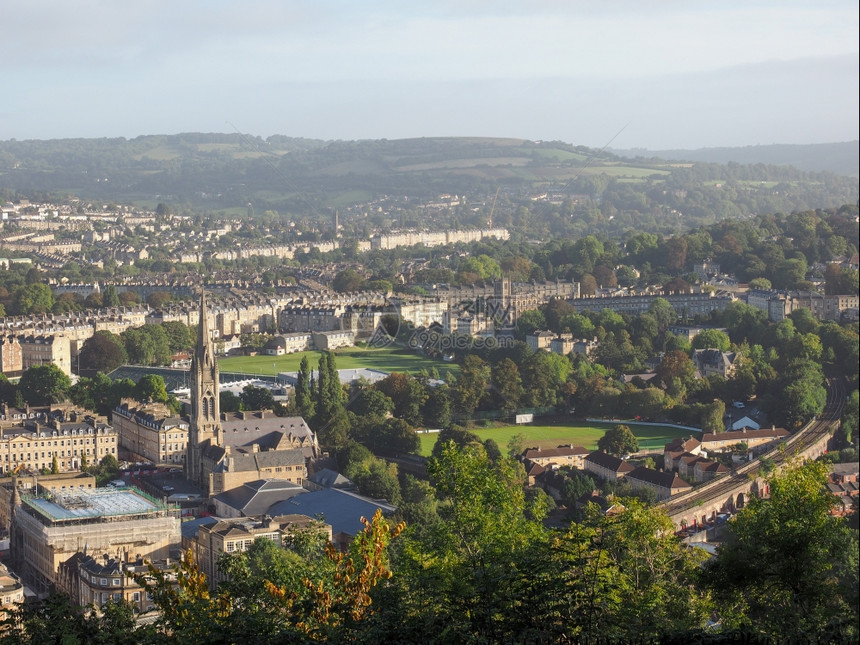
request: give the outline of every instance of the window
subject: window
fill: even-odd
[[[108,582],[106,578],[101,578],[100,583],[103,586],[107,586]]]
[[[225,546],[225,548],[226,552],[231,553],[233,552],[235,547],[235,543],[233,542],[227,542]]]
[[[120,586],[121,582],[122,581],[118,578],[114,578],[112,583],[114,587],[115,586]]]
[[[134,602],[139,602],[140,600],[141,595],[140,592],[133,592],[132,598]]]

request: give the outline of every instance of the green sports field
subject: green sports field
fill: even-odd
[[[507,444],[514,435],[521,434],[525,437],[524,446],[547,448],[570,444],[592,450],[597,449],[597,442],[607,430],[616,424],[615,423],[533,425],[518,425],[489,428],[471,429],[482,441],[490,438],[494,439],[503,452],[507,450]],[[691,431],[664,426],[647,426],[628,423],[631,429],[640,442],[640,450],[662,450],[664,445],[676,437],[686,437],[691,435]],[[421,443],[420,454],[429,456],[438,437],[438,433],[419,434]]]
[[[335,350],[337,369],[349,369],[364,368],[390,372],[418,373],[423,369],[430,371],[435,367],[443,378],[446,372],[456,374],[459,370],[456,363],[431,359],[399,347],[371,348],[362,348],[355,347]],[[307,356],[312,369],[316,369],[321,353],[316,351],[310,351],[278,356],[266,356],[236,357],[219,359],[219,366],[222,371],[245,373],[251,375],[275,375],[280,372],[294,372],[298,371],[302,357]]]

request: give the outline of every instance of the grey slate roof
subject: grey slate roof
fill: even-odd
[[[270,507],[276,503],[307,492],[302,486],[285,480],[268,479],[254,481],[216,495],[215,499],[247,516],[264,514]]]
[[[268,515],[273,516],[288,514],[303,514],[312,517],[321,516],[323,520],[332,526],[333,534],[342,533],[353,536],[365,528],[360,520],[361,516],[370,519],[378,508],[384,513],[393,513],[397,508],[387,503],[377,501],[346,491],[334,488],[327,488],[319,491],[309,492],[275,504],[268,510]]]
[[[674,488],[692,488],[692,486],[672,472],[663,472],[640,466],[631,472],[627,474],[627,478],[649,483],[658,486],[669,489]]]

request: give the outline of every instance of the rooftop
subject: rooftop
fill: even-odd
[[[76,489],[55,493],[49,496],[41,497],[22,496],[23,501],[45,521],[52,523],[63,522],[71,520],[89,520],[138,515],[149,515],[168,508],[151,497],[134,487],[122,489],[107,488],[93,489]]]

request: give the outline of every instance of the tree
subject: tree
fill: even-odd
[[[616,456],[638,452],[639,448],[638,440],[627,425],[620,424],[607,431],[598,441],[598,448],[603,451]]]
[[[103,296],[103,306],[107,307],[111,307],[115,308],[120,306],[120,302],[116,287],[112,284],[108,284],[105,289]]]
[[[724,421],[725,411],[725,403],[721,400],[716,399],[703,411],[700,421],[700,425],[703,432],[708,433],[718,433],[724,431],[725,427]]]
[[[517,317],[516,328],[516,335],[518,339],[525,340],[526,336],[538,330],[545,330],[547,326],[546,318],[543,312],[539,310],[528,310],[523,312]]]
[[[59,472],[59,466],[57,456],[55,453],[52,458],[51,470],[51,474],[58,474]]]
[[[310,369],[307,355],[304,355],[301,360],[295,390],[295,402],[297,411],[306,421],[311,422],[315,415],[316,408],[313,394],[310,388]]]
[[[158,310],[163,308],[166,304],[172,300],[172,296],[169,292],[157,291],[149,294],[146,298],[147,304],[153,309]]]
[[[141,327],[128,329],[120,335],[124,343],[130,362],[134,364],[145,365],[167,365],[170,361],[170,351],[168,337],[161,325],[147,324]]]
[[[96,612],[72,602],[68,595],[54,593],[44,599],[23,604],[14,608],[2,623],[0,642],[21,645],[40,645],[46,643],[60,643],[72,645],[88,643],[110,643],[118,645],[152,644],[164,641],[156,638],[154,626],[142,626],[138,624],[131,603],[108,601]]]
[[[654,316],[657,322],[660,331],[664,331],[670,325],[674,324],[677,319],[677,314],[671,304],[663,298],[655,298],[649,305],[648,312]]]
[[[414,377],[408,374],[399,372],[393,372],[386,377],[376,383],[374,387],[391,399],[394,405],[393,414],[397,417],[401,418],[411,425],[418,426],[423,424],[421,409],[427,397],[424,385]]]
[[[454,388],[454,400],[458,409],[462,414],[471,415],[483,400],[486,394],[486,389],[490,381],[490,367],[485,361],[476,355],[468,354],[464,360]]]
[[[146,374],[137,382],[135,397],[140,401],[149,401],[166,403],[168,399],[168,395],[165,382],[162,376],[155,374]]]
[[[849,532],[845,520],[830,514],[836,500],[826,487],[826,470],[823,464],[795,462],[769,476],[770,499],[753,497],[728,526],[733,539],[724,543],[705,575],[722,606],[721,613],[727,626],[737,626],[757,631],[777,640],[815,641],[827,633],[834,634],[834,624],[844,626],[845,616],[852,616],[856,626],[857,605],[849,606],[834,565],[849,557]]]
[[[126,363],[128,359],[124,345],[120,337],[107,330],[100,330],[85,341],[79,353],[79,364],[80,370],[98,371],[108,373]]]
[[[219,408],[221,412],[238,412],[242,410],[242,403],[240,398],[232,392],[228,390],[219,391]]]
[[[364,276],[353,269],[344,269],[336,275],[332,283],[332,288],[336,291],[343,293],[353,291],[357,291],[364,280]]]
[[[496,405],[500,409],[510,412],[516,411],[524,391],[518,367],[511,359],[505,358],[492,367],[491,378]]]
[[[275,406],[275,401],[272,392],[267,388],[263,387],[259,387],[249,384],[244,387],[239,397],[244,410],[273,410]]]
[[[432,630],[449,642],[514,642],[503,636],[506,613],[512,606],[510,595],[526,573],[525,566],[531,553],[540,551],[546,537],[541,521],[547,509],[528,505],[522,485],[524,474],[520,465],[510,458],[500,457],[497,462],[490,461],[481,445],[461,447],[452,442],[445,442],[438,454],[428,463],[428,471],[436,493],[440,520],[421,542],[405,553],[404,575],[425,570],[433,582],[431,588],[425,587],[426,579],[415,578],[407,582],[431,592],[443,602],[428,614],[422,607],[427,601],[421,593],[401,597],[405,616],[418,614],[430,621],[432,613],[443,610],[442,621]]]
[[[695,377],[696,370],[695,365],[688,355],[680,350],[674,350],[666,353],[656,371],[657,376],[663,382],[664,386],[668,387],[673,379],[679,379],[683,385],[689,382]]]
[[[385,417],[394,410],[394,404],[390,397],[380,390],[373,388],[368,388],[360,391],[351,403],[350,408],[356,415],[364,417],[371,417],[377,420]]]
[[[68,395],[71,384],[69,377],[55,364],[32,366],[22,374],[18,387],[25,401],[32,406],[47,405],[64,401]]]
[[[195,341],[192,333],[189,327],[180,321],[166,321],[161,323],[161,326],[164,330],[168,339],[168,346],[171,353],[175,353],[181,351],[193,348]]]
[[[38,283],[24,285],[16,292],[15,301],[15,312],[20,315],[33,314],[40,314],[50,312],[54,304],[54,300],[53,295],[50,289],[46,284]]]
[[[717,329],[705,329],[697,334],[691,341],[691,349],[718,349],[726,353],[730,348],[730,339],[726,333]]]

